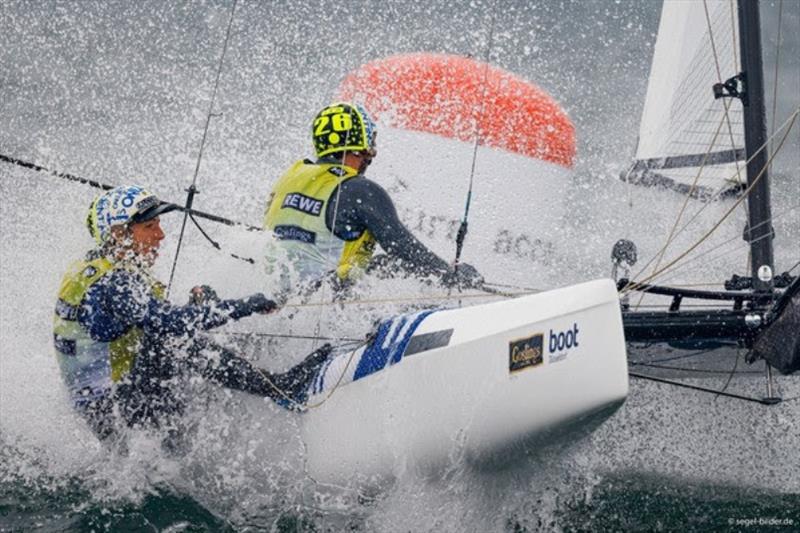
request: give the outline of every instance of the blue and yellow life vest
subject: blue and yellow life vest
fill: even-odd
[[[122,268],[104,257],[81,261],[73,264],[63,278],[59,291],[54,316],[54,344],[62,376],[75,401],[89,401],[106,394],[113,384],[124,378],[131,370],[139,348],[142,331],[138,328],[132,328],[114,340],[105,342],[92,339],[88,331],[78,321],[78,312],[83,301],[92,285],[116,268]],[[153,280],[151,287],[155,296],[161,300],[164,296],[163,285]]]
[[[340,279],[351,278],[366,266],[374,252],[375,238],[367,231],[356,231],[342,239],[334,235],[325,222],[326,210],[330,201],[335,201],[334,191],[338,185],[356,176],[358,172],[349,166],[325,163],[316,164],[305,161],[298,161],[282,176],[274,187],[268,203],[263,226],[274,233],[278,250],[272,249],[273,255],[282,255],[290,262],[303,280],[318,279],[334,270]]]

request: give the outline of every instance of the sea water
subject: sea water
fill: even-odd
[[[451,470],[433,478],[410,471],[379,490],[321,486],[303,474],[303,447],[297,414],[223,390],[202,391],[189,414],[193,436],[180,455],[163,450],[159,434],[133,433],[125,455],[103,448],[67,404],[50,342],[53,301],[63,269],[91,245],[82,219],[95,190],[3,163],[0,176],[0,531],[241,530],[310,531],[454,531],[796,529],[800,523],[799,401],[766,407],[634,380],[624,408],[590,436],[566,448],[518,458],[511,469],[476,473],[455,460]],[[309,155],[308,124],[316,109],[332,98],[343,75],[365,61],[399,52],[428,51],[483,57],[536,83],[561,103],[577,127],[578,153],[572,174],[552,190],[567,207],[557,220],[559,237],[545,258],[524,253],[470,255],[470,243],[495,238],[472,224],[464,255],[491,281],[504,282],[506,265],[530,270],[532,288],[543,289],[608,275],[610,247],[620,236],[636,240],[643,258],[657,253],[684,199],[662,191],[629,189],[616,179],[632,156],[659,12],[658,2],[595,2],[565,3],[474,2],[469,5],[401,3],[239,3],[219,89],[197,184],[195,207],[258,226],[270,185],[294,159]],[[192,180],[231,4],[226,2],[163,3],[159,2],[5,2],[0,12],[2,87],[0,153],[113,184],[141,181],[164,199],[180,202]],[[269,338],[270,333],[351,337],[361,336],[381,317],[412,308],[427,298],[441,305],[459,305],[457,300],[435,300],[445,291],[408,280],[367,281],[354,296],[370,305],[319,306],[244,320],[225,329],[219,339],[235,344],[241,331],[262,335],[243,347],[256,363],[274,370],[285,368],[316,347],[314,340]],[[171,292],[172,301],[184,303],[193,284],[210,283],[226,298],[271,289],[258,256],[266,236],[200,222],[228,252],[259,260],[254,266],[216,251],[191,227],[184,239]],[[773,189],[778,271],[797,262],[798,138],[795,133],[776,162]],[[784,5],[777,121],[797,105],[798,55],[798,6]],[[478,152],[476,196],[513,198],[502,211],[483,215],[519,221],[535,219],[537,197],[521,203],[526,191],[503,189],[502,175],[480,174],[488,161],[507,156],[482,148]],[[443,187],[464,190],[470,174],[462,168],[430,168],[425,161],[406,160],[399,170],[388,153],[369,170],[375,180],[400,172],[436,177]],[[746,256],[729,245],[674,280],[701,282],[746,273]],[[181,219],[164,216],[167,238],[156,271],[168,280]],[[764,1],[767,72],[774,63],[777,9]],[[706,221],[682,235],[675,249],[693,243],[726,208],[717,204]],[[763,396],[764,379],[737,379],[730,390]],[[739,212],[715,237],[721,244],[742,231]],[[779,378],[780,394],[789,400],[800,395],[797,379]],[[469,162],[472,148],[425,138]],[[419,138],[398,131],[394,147],[411,152]],[[438,234],[415,231],[429,246],[444,246]],[[695,381],[719,389],[725,378]],[[488,42],[493,17],[496,31]]]

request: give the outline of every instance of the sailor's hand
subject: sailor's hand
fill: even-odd
[[[473,266],[466,263],[459,263],[454,269],[443,276],[442,281],[445,286],[450,287],[473,288],[478,288],[482,286],[484,282],[483,278],[477,270]]]
[[[268,299],[263,293],[257,293],[245,299],[246,304],[248,305],[253,313],[265,314],[269,314],[275,311],[279,308],[279,304],[276,301]]]
[[[190,291],[190,296],[189,303],[196,305],[204,305],[210,303],[216,303],[220,301],[220,299],[214,289],[207,285],[200,285],[193,287]]]

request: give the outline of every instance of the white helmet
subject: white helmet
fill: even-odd
[[[174,204],[163,203],[156,196],[139,186],[121,186],[110,190],[98,196],[91,204],[86,221],[90,234],[100,247],[107,242],[112,227],[141,222],[148,220],[177,208]]]

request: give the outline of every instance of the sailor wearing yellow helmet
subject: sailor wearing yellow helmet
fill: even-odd
[[[164,238],[159,216],[176,208],[137,186],[122,186],[100,195],[91,204],[86,222],[97,246],[71,267],[62,280],[55,309],[54,340],[58,362],[74,406],[102,440],[114,434],[120,418],[125,425],[160,426],[167,416],[182,413],[184,405],[176,379],[188,373],[201,376],[222,386],[272,398],[285,406],[287,397],[301,404],[309,381],[328,355],[331,347],[325,346],[285,374],[268,374],[198,333],[256,313],[265,314],[275,311],[278,304],[259,293],[241,299],[219,300],[212,290],[204,286],[193,289],[193,297],[187,305],[175,306],[165,300],[163,285],[153,277],[150,269],[158,256],[160,244]]]
[[[399,219],[396,209],[387,192],[378,184],[365,178],[364,173],[376,155],[376,125],[362,106],[341,102],[327,106],[316,115],[312,128],[312,138],[317,158],[313,161],[307,159],[296,162],[275,184],[268,201],[264,222],[264,228],[272,231],[277,241],[270,253],[275,264],[285,259],[293,266],[302,283],[317,282],[333,271],[339,281],[352,279],[369,265],[377,243],[399,268],[414,275],[439,277],[447,286],[457,285],[467,287],[480,285],[482,278],[472,266],[461,263],[457,270],[433,253],[412,234]]]

